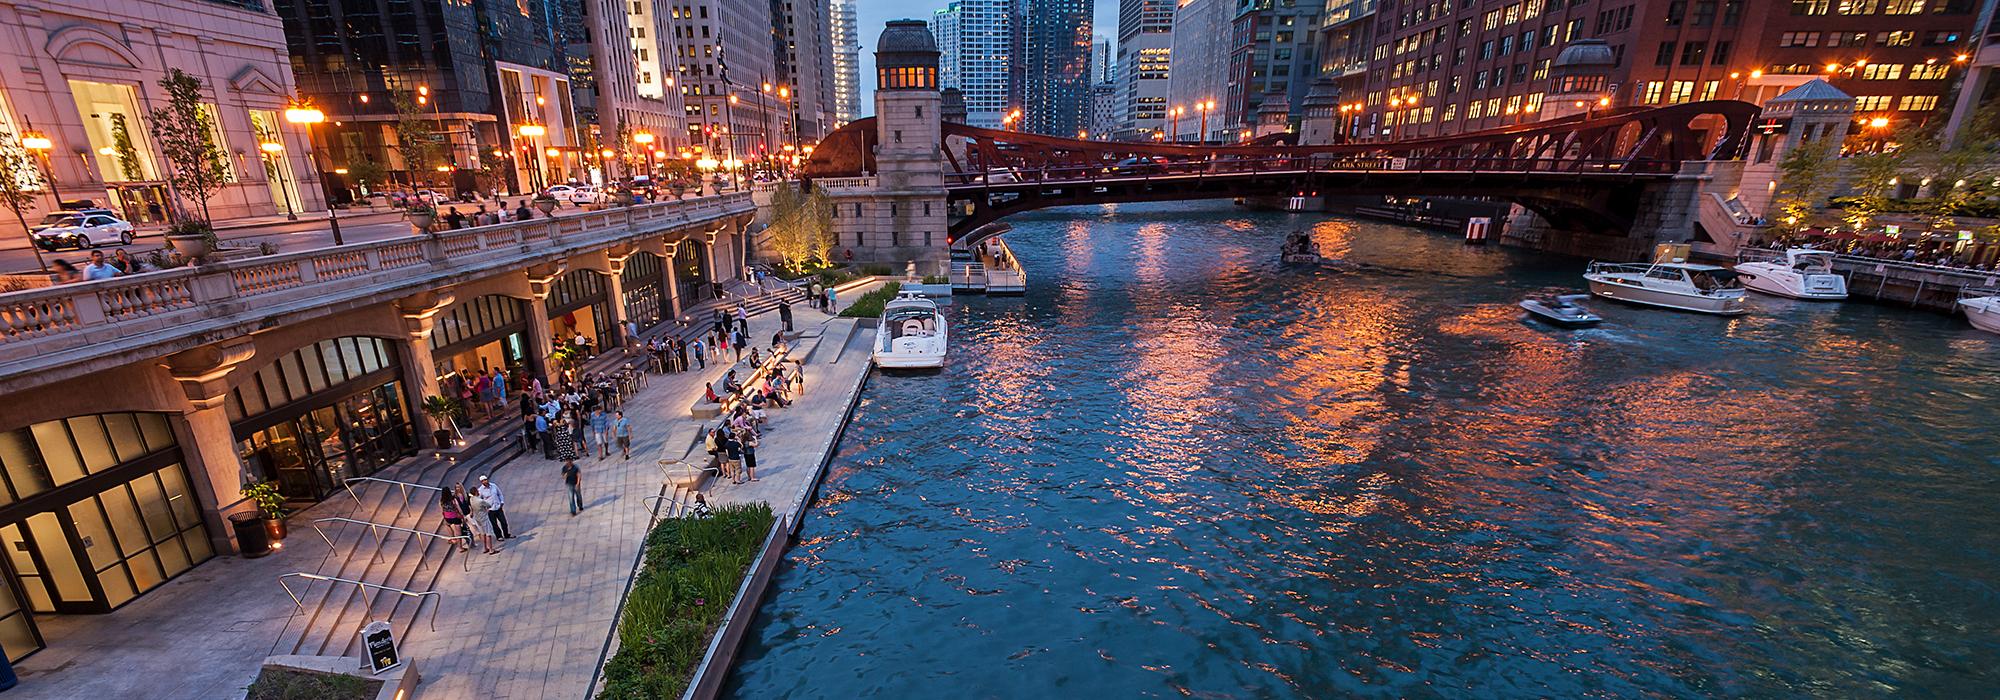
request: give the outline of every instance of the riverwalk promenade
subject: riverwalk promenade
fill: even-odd
[[[626,401],[625,413],[633,422],[632,458],[582,459],[584,512],[569,516],[558,463],[536,454],[511,455],[488,471],[505,492],[507,513],[516,536],[494,554],[453,554],[437,578],[438,603],[425,609],[399,646],[421,677],[416,698],[582,698],[615,623],[614,614],[649,522],[649,497],[661,493],[660,458],[679,458],[694,443],[703,422],[689,416],[705,382],[716,381],[732,366],[747,375],[744,363],[711,361],[703,371],[647,376],[647,386]],[[260,559],[219,556],[111,615],[59,617],[43,625],[50,644],[18,667],[22,682],[9,698],[241,698],[296,609],[275,578],[286,572],[316,570],[328,548],[303,525],[296,525],[283,550]],[[793,306],[794,326],[805,335],[792,343],[794,357],[805,357],[805,392],[791,407],[772,411],[759,457],[758,481],[741,485],[711,479],[703,490],[713,503],[765,500],[781,515],[802,507],[867,372],[874,329],[866,320],[834,319],[799,304]],[[353,503],[341,496],[293,516],[294,524],[329,517],[358,517]],[[780,325],[776,312],[750,318],[751,337],[768,340]],[[844,301],[859,297],[857,290],[841,294]]]

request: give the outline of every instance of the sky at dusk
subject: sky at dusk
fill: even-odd
[[[950,0],[854,0],[857,8],[858,33],[861,40],[861,83],[862,87],[861,110],[864,114],[872,114],[875,83],[873,58],[875,41],[887,21],[895,19],[920,19],[928,22],[934,12],[946,6]],[[1094,34],[1115,40],[1118,0],[1096,0]]]

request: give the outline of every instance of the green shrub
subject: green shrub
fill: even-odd
[[[841,311],[839,315],[843,317],[874,318],[879,318],[886,303],[895,297],[900,290],[900,282],[888,282],[883,287],[867,293],[856,299],[854,303]]]
[[[705,652],[710,639],[776,520],[767,503],[721,506],[711,518],[665,520],[656,527],[646,538],[644,563],[626,603],[618,628],[620,649],[606,666],[605,683],[599,699],[673,698],[682,695]]]

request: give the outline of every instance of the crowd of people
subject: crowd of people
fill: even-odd
[[[1956,241],[1882,242],[1849,242],[1844,245],[1837,241],[1811,238],[1775,240],[1767,244],[1768,249],[1779,250],[1796,247],[1810,247],[1842,254],[1891,261],[1954,268],[1970,271],[2000,271],[2000,256],[1985,254],[1983,246],[1957,246]]]
[[[796,395],[803,392],[805,379],[802,363],[792,359],[789,370],[782,354],[782,339],[774,338],[769,361],[762,357],[760,348],[751,348],[753,377],[747,382],[739,381],[734,368],[727,371],[721,381],[720,393],[714,383],[705,384],[704,400],[726,406],[726,414],[705,435],[705,449],[717,466],[719,478],[730,478],[735,485],[756,480],[756,452],[769,419],[768,408],[788,408]],[[755,368],[765,366],[761,372]]]

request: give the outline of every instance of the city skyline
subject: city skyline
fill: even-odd
[[[876,86],[874,64],[875,42],[886,22],[897,19],[916,19],[928,21],[936,11],[947,6],[951,0],[920,0],[913,3],[887,0],[854,0],[859,21],[861,46],[861,81],[863,100],[861,110],[864,117],[873,113],[872,96]],[[1118,0],[1094,0],[1093,32],[1108,36],[1117,26]]]

